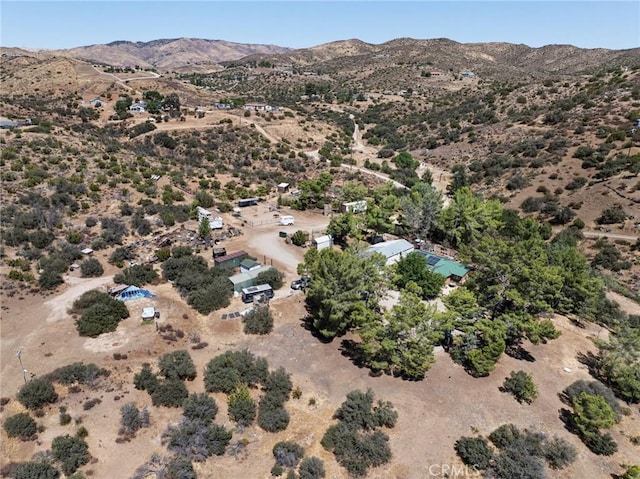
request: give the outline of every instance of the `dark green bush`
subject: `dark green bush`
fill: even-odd
[[[53,439],[51,448],[53,457],[62,463],[62,472],[67,476],[71,475],[80,467],[88,463],[90,458],[87,444],[82,438],[67,435],[63,436],[59,436]]]
[[[275,268],[271,268],[267,270],[260,272],[256,278],[256,284],[269,284],[272,288],[274,290],[280,289],[283,284],[284,274]]]
[[[20,464],[16,467],[11,476],[14,479],[58,479],[60,476],[60,472],[50,464],[46,462],[32,461]]]
[[[134,375],[134,384],[136,389],[143,390],[147,390],[149,394],[153,394],[153,393],[159,385],[159,381],[157,375],[153,373],[149,366],[144,366],[141,371]]]
[[[171,379],[159,383],[151,394],[152,404],[155,406],[176,407],[175,408],[181,407],[189,395],[187,388],[181,380]]]
[[[490,465],[490,462],[493,457],[493,451],[484,437],[461,437],[455,444],[455,449],[458,455],[465,464],[476,467],[477,469],[484,470]]]
[[[185,420],[178,426],[170,426],[163,436],[168,439],[167,449],[179,456],[182,456],[197,462],[202,462],[212,455],[223,455],[227,446],[231,439],[232,433],[227,431],[221,426],[214,424],[208,425],[198,421]]]
[[[519,372],[512,371],[507,379],[506,377],[501,390],[511,393],[519,403],[525,402],[528,404],[532,403],[538,396],[538,391],[531,375],[523,371],[517,371]]]
[[[247,314],[243,317],[244,327],[244,332],[247,334],[257,334],[262,335],[269,334],[273,329],[274,321],[268,306],[256,306]]]
[[[276,443],[272,450],[273,455],[277,463],[275,464],[286,467],[296,467],[301,459],[304,455],[304,449],[296,443],[287,441],[281,441]]]
[[[267,392],[261,399],[259,403],[258,418],[258,425],[267,432],[277,432],[285,430],[288,426],[290,419],[289,413],[287,412],[279,398],[271,396]]]
[[[80,317],[76,322],[76,328],[81,336],[87,336],[94,337],[107,332],[115,331],[119,322],[129,316],[129,312],[124,303],[113,298],[108,294],[94,290],[85,293],[77,300],[73,303],[73,312],[80,312]]]
[[[16,395],[19,402],[29,409],[38,409],[49,403],[55,403],[59,397],[50,381],[42,378],[35,378],[23,386]]]
[[[4,423],[3,426],[9,437],[17,437],[24,441],[32,439],[37,431],[37,426],[35,422],[28,413],[19,413],[7,418]]]
[[[135,265],[128,268],[126,268],[120,273],[114,276],[114,282],[118,284],[134,285],[138,287],[141,287],[158,279],[158,275],[152,267],[145,265]]]
[[[197,374],[195,366],[189,353],[185,350],[178,350],[173,352],[167,353],[160,357],[158,364],[158,367],[161,375],[167,379],[194,380]]]
[[[205,369],[205,378],[204,378],[206,390],[210,392],[224,392],[228,394],[233,391],[238,383],[252,387],[265,381],[268,371],[268,365],[266,360],[262,358],[256,358],[252,353],[247,350],[240,351],[228,351],[210,360]]]
[[[316,457],[309,457],[302,459],[299,469],[299,475],[300,479],[320,479],[324,478],[326,474],[323,461]]]
[[[183,402],[183,415],[188,419],[194,421],[200,421],[209,424],[214,420],[218,411],[218,407],[214,399],[205,393],[193,393]]]
[[[100,262],[95,258],[89,258],[81,263],[80,266],[82,277],[98,277],[104,275],[104,269]]]
[[[239,384],[233,393],[229,396],[228,411],[229,418],[240,426],[246,427],[252,424],[256,416],[256,404],[249,392],[247,386]]]

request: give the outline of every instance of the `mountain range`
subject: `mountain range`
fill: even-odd
[[[289,63],[303,68],[308,67],[318,71],[330,73],[362,67],[376,67],[385,68],[392,64],[411,65],[436,69],[473,70],[488,76],[499,72],[503,74],[574,74],[609,66],[632,65],[640,63],[640,48],[624,50],[594,49],[584,49],[569,45],[551,45],[535,48],[522,44],[498,43],[461,43],[447,39],[435,39],[421,40],[409,38],[399,38],[380,44],[371,44],[355,39],[337,41],[303,49],[293,49],[271,45],[237,43],[220,40],[180,38],[156,40],[147,42],[116,41],[105,45],[92,45],[63,50],[47,51],[56,55],[72,57],[92,62],[122,67],[133,66],[163,70],[184,69],[206,65],[211,66],[227,62],[245,62],[268,59],[272,63]]]

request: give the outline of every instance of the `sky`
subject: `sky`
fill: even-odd
[[[550,44],[569,44],[584,48],[626,49],[640,47],[640,1],[528,1],[522,0],[500,1],[378,1],[374,0],[348,1],[202,1],[198,2],[151,0],[133,1],[91,0],[79,2],[49,1],[0,1],[0,46],[11,47],[56,49],[107,43],[118,40],[139,41],[184,37],[225,40],[234,42],[270,44],[293,48],[305,48],[333,41],[356,38],[375,45],[401,36],[418,39],[447,38],[464,43],[487,42],[506,42],[538,47]]]

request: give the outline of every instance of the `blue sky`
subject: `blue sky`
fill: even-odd
[[[464,43],[502,41],[538,47],[548,44],[570,44],[585,48],[608,48],[619,49],[640,47],[640,1],[425,1],[255,1],[203,1],[199,2],[150,0],[138,1],[85,1],[81,2],[43,1],[2,1],[0,5],[0,45],[27,48],[68,48],[119,40],[148,41],[156,39],[185,37],[228,40],[236,42],[273,44],[295,48],[308,47],[332,41],[357,38],[370,43],[380,43],[399,37],[409,37],[418,39],[447,38]]]

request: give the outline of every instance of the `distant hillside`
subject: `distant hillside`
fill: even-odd
[[[252,54],[274,54],[283,53],[289,50],[283,47],[268,45],[236,43],[227,41],[185,38],[166,39],[143,42],[117,41],[104,45],[93,45],[49,52],[58,55],[71,56],[79,59],[116,66],[139,66],[143,68],[156,68],[162,70],[169,70],[189,65],[207,65],[216,64],[223,61],[236,60]]]
[[[370,44],[357,40],[349,40],[333,42],[306,49],[291,50],[280,54],[268,56],[271,61],[288,63],[327,74],[346,73],[368,69],[384,69],[402,65],[443,70],[451,69],[455,71],[471,70],[485,77],[497,76],[516,76],[520,75],[543,76],[547,74],[576,74],[611,66],[634,66],[640,64],[640,48],[626,50],[584,49],[569,45],[549,45],[538,48],[507,43],[485,43],[465,44],[446,39],[419,40],[408,38],[400,38],[378,45]],[[268,55],[258,54],[242,60],[249,61],[264,59]]]

